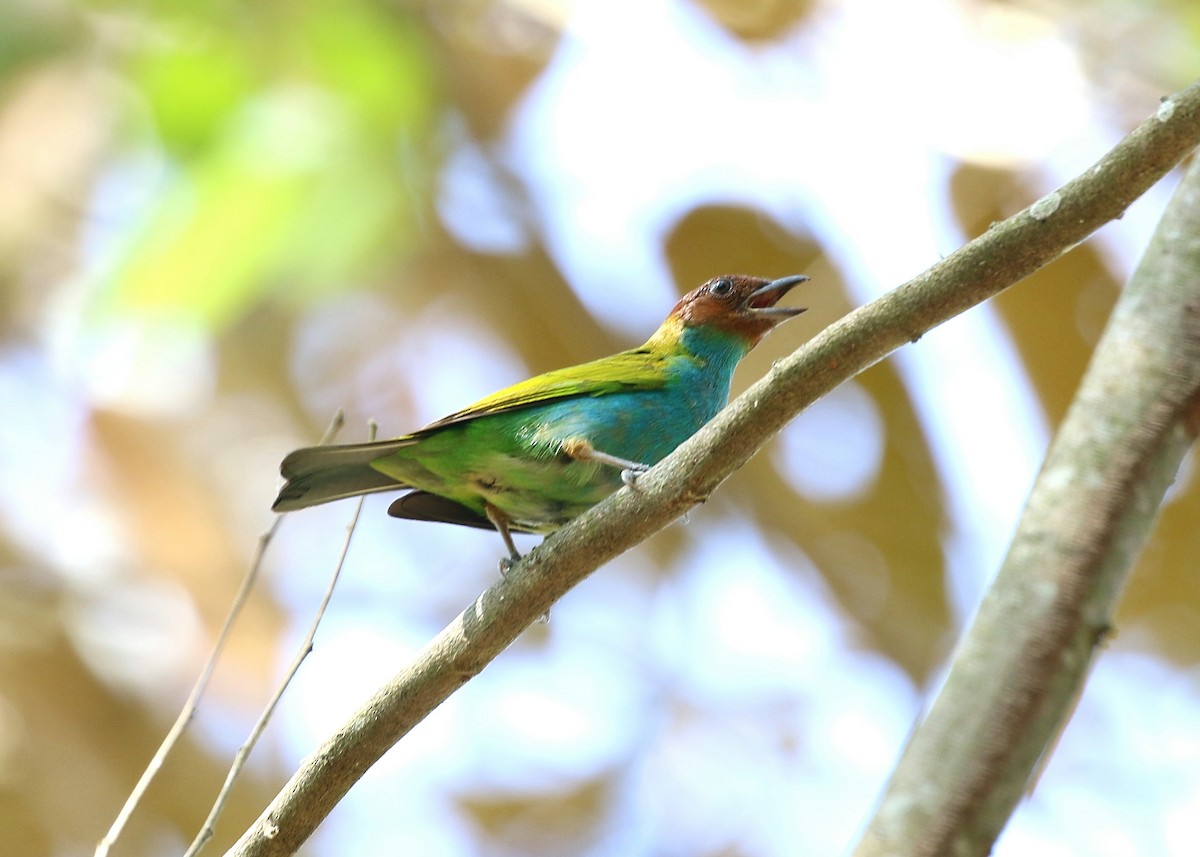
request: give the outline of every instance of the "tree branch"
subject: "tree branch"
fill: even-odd
[[[1171,202],[1137,271],[1121,296],[1034,487],[1008,555],[959,650],[945,684],[926,718],[913,734],[855,857],[926,855],[986,855],[1016,805],[1040,756],[1070,715],[1099,644],[1108,633],[1116,601],[1154,523],[1163,496],[1200,429],[1200,159],[1195,159]]]
[[[692,438],[637,481],[637,490],[623,489],[548,538],[433,639],[410,665],[379,691],[301,767],[261,817],[229,853],[239,855],[278,855],[293,853],[365,771],[436,706],[477,673],[568,590],[601,565],[648,537],[701,501],[803,408],[841,383],[942,322],[992,296],[1068,250],[1121,212],[1200,142],[1200,83],[1163,102],[1156,115],[1145,122],[1082,176],[1022,212],[998,224],[915,279],[835,323],[779,364]]]

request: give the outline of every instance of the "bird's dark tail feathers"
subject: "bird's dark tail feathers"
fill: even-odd
[[[277,512],[291,511],[343,498],[381,491],[402,489],[409,486],[372,468],[370,463],[414,442],[411,438],[356,444],[320,446],[299,449],[287,455],[281,465],[281,473],[286,481],[272,507]]]

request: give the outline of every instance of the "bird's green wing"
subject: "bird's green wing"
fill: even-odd
[[[414,434],[419,435],[431,430],[485,416],[569,398],[599,396],[613,393],[655,389],[665,386],[669,378],[667,356],[643,347],[626,351],[590,362],[547,372],[498,391],[461,410],[430,424]]]

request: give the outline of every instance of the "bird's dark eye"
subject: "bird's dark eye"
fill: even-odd
[[[724,297],[729,295],[733,289],[733,284],[731,280],[724,278],[714,280],[710,288],[712,294],[719,297]]]

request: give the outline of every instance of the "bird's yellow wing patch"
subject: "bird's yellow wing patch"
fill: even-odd
[[[598,396],[614,393],[662,388],[668,381],[668,357],[644,347],[623,352],[591,362],[544,373],[496,392],[459,411],[430,424],[414,434],[419,435],[427,431],[476,418],[568,398]]]

